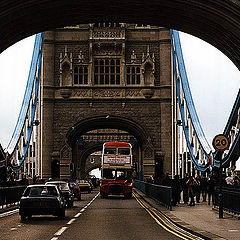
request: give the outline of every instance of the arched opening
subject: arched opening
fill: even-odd
[[[100,116],[98,117],[90,118],[83,120],[70,129],[67,134],[67,138],[69,143],[72,148],[72,160],[74,163],[76,171],[76,178],[86,178],[88,174],[93,169],[101,167],[101,152],[104,142],[110,141],[131,142],[133,149],[133,166],[135,170],[135,175],[139,178],[143,179],[143,168],[144,158],[154,158],[153,149],[151,145],[150,138],[143,128],[129,119],[115,116]]]

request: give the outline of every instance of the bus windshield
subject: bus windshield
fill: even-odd
[[[110,147],[112,148],[108,147],[104,149],[104,154],[116,154],[116,148],[114,148]]]
[[[103,179],[125,180],[133,178],[132,177],[132,170],[120,169],[114,170],[116,169],[103,169]]]
[[[118,148],[118,154],[121,155],[130,155],[130,148]]]

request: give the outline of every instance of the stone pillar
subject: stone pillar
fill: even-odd
[[[45,32],[45,38],[43,52],[42,70],[41,83],[42,91],[41,112],[42,114],[40,123],[42,132],[41,137],[41,150],[42,172],[42,178],[47,179],[51,177],[51,163],[52,159],[51,156],[53,152],[53,121],[54,99],[54,60],[55,56],[54,51],[54,43],[51,41],[54,40],[54,32]]]
[[[143,171],[144,179],[148,178],[148,177],[153,175],[155,171],[155,167],[154,154],[154,149],[152,145],[151,144],[147,144],[144,148],[143,153]]]
[[[71,176],[70,171],[70,164],[72,160],[72,150],[67,144],[61,149],[60,154],[60,179],[70,179]]]
[[[159,45],[160,51],[160,86],[163,87],[161,91],[161,96],[162,100],[160,103],[160,110],[161,128],[160,132],[161,136],[161,152],[164,157],[163,168],[163,173],[169,172],[171,175],[172,169],[172,134],[174,134],[172,130],[172,120],[173,116],[171,102],[172,104],[172,74],[171,45],[169,29],[168,31],[167,29],[160,32],[160,47]]]

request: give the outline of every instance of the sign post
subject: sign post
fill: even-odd
[[[215,150],[220,151],[221,153],[219,161],[220,161],[219,178],[219,218],[223,218],[223,202],[222,185],[222,158],[223,152],[229,148],[230,143],[228,137],[222,134],[219,134],[214,137],[212,144]]]

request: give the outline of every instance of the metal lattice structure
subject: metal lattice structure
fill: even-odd
[[[189,155],[196,169],[200,171],[212,170],[212,167],[219,167],[220,165],[218,158],[218,152],[214,152],[206,138],[198,117],[193,101],[185,67],[179,35],[178,31],[172,30],[171,31],[172,51],[173,59],[174,75],[176,92],[177,106],[178,104],[176,125],[181,126],[184,134],[184,139],[182,139],[185,143],[181,144],[186,146],[182,153],[187,153],[184,155]],[[228,167],[231,161],[236,162],[240,155],[239,145],[240,141],[240,133],[239,129],[240,125],[240,92],[239,92],[223,134],[229,137],[231,145],[229,151],[224,155],[223,162],[223,167]]]
[[[21,108],[17,122],[13,133],[9,143],[7,149],[12,166],[13,170],[19,170],[25,159],[26,158],[32,134],[34,124],[38,124],[35,120],[35,114],[38,102],[38,98],[40,78],[42,58],[42,54],[44,37],[44,33],[40,33],[36,35],[35,40],[32,58],[25,92]]]

